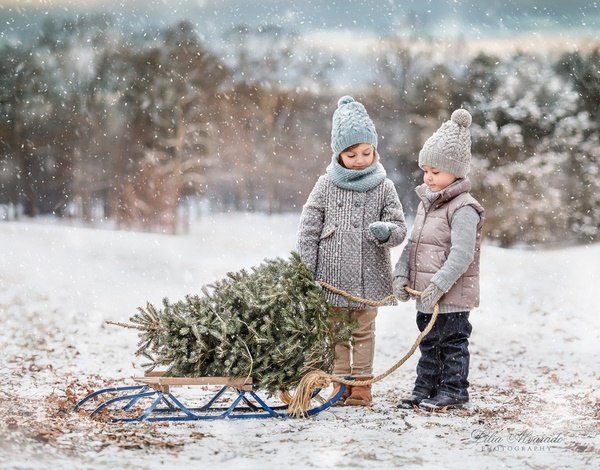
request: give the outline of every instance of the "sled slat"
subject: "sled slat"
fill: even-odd
[[[213,377],[175,377],[153,376],[148,375],[144,377],[134,377],[133,380],[137,382],[144,383],[151,386],[181,386],[204,385],[225,385],[242,390],[246,390],[249,391],[253,389],[251,378]]]
[[[165,375],[165,371],[149,371],[144,373],[144,377],[159,377]]]

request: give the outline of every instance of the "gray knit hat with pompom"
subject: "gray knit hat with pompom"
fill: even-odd
[[[471,156],[471,140],[470,127],[472,120],[471,114],[466,109],[457,109],[452,114],[450,120],[445,122],[425,143],[419,154],[419,158],[418,163],[420,168],[427,165],[449,172],[460,178],[465,178],[469,171]]]
[[[331,142],[331,147],[336,158],[343,150],[356,144],[363,143],[372,144],[376,149],[378,138],[376,129],[363,104],[354,100],[351,96],[343,96],[338,101],[338,106],[333,115],[332,121]]]

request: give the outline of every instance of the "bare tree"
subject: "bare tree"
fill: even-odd
[[[127,226],[139,226],[149,229],[165,228],[174,234],[179,227],[178,208],[186,192],[198,192],[201,188],[204,169],[210,165],[209,142],[215,113],[214,101],[220,85],[229,72],[218,59],[201,45],[190,24],[184,22],[164,31],[160,44],[135,51],[125,45],[115,52],[108,53],[99,66],[104,88],[104,103],[116,100],[124,126],[118,139],[120,147],[114,156],[112,172],[114,180],[112,209],[120,224]]]

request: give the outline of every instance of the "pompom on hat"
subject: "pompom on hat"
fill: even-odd
[[[342,97],[338,100],[338,106],[333,115],[332,121],[331,142],[331,146],[334,156],[337,157],[343,150],[356,144],[363,143],[372,144],[376,149],[378,138],[376,129],[363,104],[346,95]]]
[[[457,109],[452,114],[450,120],[445,122],[425,143],[419,154],[418,164],[420,168],[427,165],[449,172],[460,178],[465,178],[469,171],[471,156],[471,136],[469,128],[472,122],[472,116],[466,109]]]

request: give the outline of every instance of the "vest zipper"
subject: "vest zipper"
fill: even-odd
[[[424,213],[423,223],[422,225],[419,232],[418,240],[414,249],[415,250],[411,250],[411,254],[414,253],[413,265],[415,266],[415,270],[414,281],[412,286],[412,289],[416,290],[416,283],[418,270],[416,269],[417,267],[417,262],[416,257],[418,246],[422,237],[423,230],[425,226],[425,224],[428,214],[429,210],[425,210],[425,206],[423,203]]]

